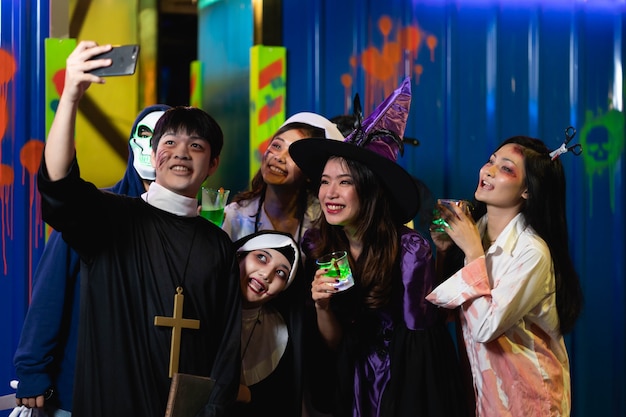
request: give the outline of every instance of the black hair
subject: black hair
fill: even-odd
[[[319,237],[309,249],[313,258],[317,258],[324,253],[340,250],[348,250],[350,265],[364,290],[364,303],[371,309],[379,308],[390,302],[392,290],[392,272],[397,265],[398,257],[400,252],[399,241],[399,225],[389,219],[393,218],[392,201],[376,174],[364,164],[358,161],[332,155],[328,160],[336,160],[345,165],[352,177],[360,205],[358,216],[358,223],[355,234],[363,243],[363,250],[357,262],[352,258],[349,250],[350,246],[343,226],[329,224],[324,215],[320,216],[313,225],[320,230]]]
[[[583,296],[578,274],[575,269],[569,251],[569,241],[566,214],[566,182],[564,170],[560,159],[553,160],[549,155],[549,150],[541,140],[525,136],[515,136],[505,140],[498,149],[508,144],[518,144],[524,158],[525,178],[528,196],[521,210],[527,222],[546,243],[549,248],[553,262],[556,282],[556,304],[559,317],[561,334],[565,334],[571,332],[583,306]],[[485,204],[477,201],[474,217],[481,216],[485,211]]]
[[[178,106],[167,110],[157,122],[155,126],[154,133],[151,139],[151,146],[154,153],[162,136],[168,132],[184,132],[188,134],[194,134],[204,139],[209,143],[211,150],[211,159],[217,158],[220,154],[223,146],[223,133],[218,123],[207,113],[201,109],[195,107],[183,106]]]
[[[357,116],[350,114],[341,114],[329,119],[333,123],[335,123],[337,127],[344,137],[346,137],[356,129],[357,125]]]

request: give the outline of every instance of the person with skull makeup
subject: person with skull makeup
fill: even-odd
[[[75,364],[79,303],[80,260],[76,252],[69,247],[58,232],[53,230],[47,242],[35,272],[32,300],[24,322],[21,337],[14,358],[14,363],[19,383],[17,391],[18,404],[29,408],[44,407],[49,416],[59,417],[71,415],[73,397],[72,392]],[[132,128],[129,140],[130,151],[126,171],[123,178],[109,189],[110,192],[132,196],[138,196],[145,192],[150,184],[155,178],[155,170],[150,161],[150,141],[156,123],[170,106],[164,105],[153,105],[147,107],[139,113]]]

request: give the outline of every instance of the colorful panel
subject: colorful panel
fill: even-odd
[[[261,157],[265,151],[271,137],[277,129],[285,120],[286,70],[286,50],[282,47],[272,47],[258,45],[251,47],[250,58],[250,174],[251,178],[259,169]]]
[[[190,105],[195,107],[202,108],[202,94],[203,90],[202,67],[202,62],[197,60],[191,62],[190,67]]]

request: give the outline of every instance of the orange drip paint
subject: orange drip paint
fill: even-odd
[[[29,291],[29,301],[32,294],[32,278],[33,274],[32,267],[33,254],[32,247],[38,247],[39,238],[43,237],[44,230],[41,218],[41,201],[36,190],[35,180],[39,166],[41,162],[44,144],[41,140],[32,139],[25,143],[20,152],[20,161],[23,167],[22,174],[22,184],[23,186],[27,175],[29,179],[29,188],[30,192],[29,199],[29,220],[28,224],[29,232],[28,263]],[[33,226],[33,216],[35,224]]]
[[[0,195],[0,201],[1,211],[0,215],[2,238],[2,254],[4,275],[7,275],[8,271],[8,267],[6,255],[6,244],[5,237],[12,238],[12,229],[11,225],[13,224],[12,206],[10,203],[13,192],[14,176],[14,172],[12,167],[5,164],[0,164],[0,187],[2,187]]]
[[[417,85],[425,69],[422,64],[417,62],[419,58],[419,53],[423,46],[427,46],[430,51],[430,61],[435,62],[435,51],[438,44],[437,37],[424,31],[417,22],[404,27],[399,23],[395,23],[388,15],[382,15],[376,22],[378,31],[383,35],[383,41],[380,48],[376,45],[369,45],[363,50],[349,57],[349,63],[353,78],[356,79],[359,65],[364,73],[365,90],[362,94],[364,115],[368,114],[381,101],[393,92],[399,79],[409,76],[414,78]],[[345,74],[341,74],[341,82],[344,87],[344,99],[348,109],[352,100],[351,92],[344,81]]]
[[[384,38],[388,37],[392,29],[393,25],[393,24],[390,17],[385,15],[380,17],[378,21],[378,25],[380,32],[386,37]]]
[[[7,275],[8,267],[6,256],[6,244],[5,237],[12,238],[13,211],[11,202],[13,194],[14,174],[13,167],[1,163],[0,168],[0,187],[2,187],[0,194],[0,215],[2,238],[2,255],[4,275]],[[13,56],[4,49],[0,49],[0,143],[3,139],[8,125],[7,94],[7,88],[8,84],[14,77],[16,70],[16,62]],[[1,159],[1,150],[0,152],[0,161]]]

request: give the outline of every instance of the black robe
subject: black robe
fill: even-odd
[[[247,403],[238,402],[232,417],[254,417],[261,416],[284,417],[298,417],[302,415],[302,401],[303,365],[302,361],[303,341],[302,337],[303,327],[303,301],[310,297],[310,286],[305,281],[304,271],[301,264],[295,278],[289,288],[267,304],[277,310],[281,315],[287,326],[289,338],[285,352],[280,360],[276,369],[264,379],[249,387],[251,394],[251,402]]]
[[[46,178],[45,160],[38,175],[38,184],[42,199],[43,220],[62,233],[64,238],[81,256],[81,304],[73,415],[77,417],[123,416],[164,417],[170,384],[169,369],[172,328],[153,325],[155,316],[173,316],[175,288],[182,287],[184,298],[183,318],[200,320],[199,330],[183,329],[180,348],[179,372],[212,377],[217,380],[209,401],[199,416],[223,416],[230,409],[236,397],[240,375],[240,331],[241,327],[239,273],[229,237],[221,229],[200,217],[181,217],[151,206],[141,199],[105,193],[79,178],[78,166],[74,164],[65,179],[51,182]]]

